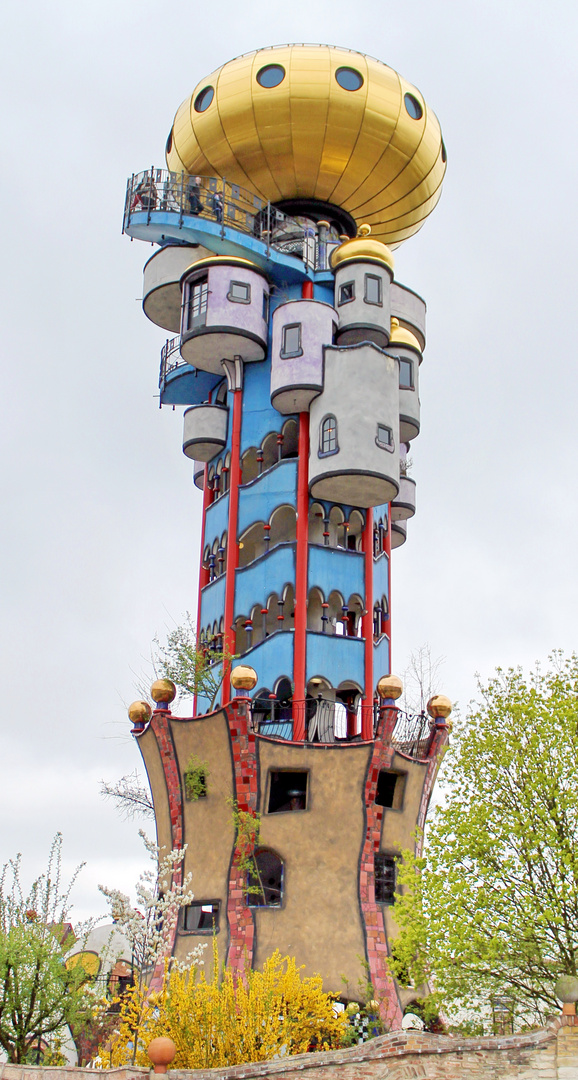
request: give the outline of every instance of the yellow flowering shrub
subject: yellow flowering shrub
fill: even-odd
[[[347,1023],[345,1013],[334,1014],[334,995],[324,992],[320,976],[303,977],[294,960],[276,951],[264,964],[261,972],[247,969],[241,977],[227,969],[219,975],[218,962],[214,963],[214,974],[209,982],[203,971],[174,969],[166,975],[162,991],[149,996],[146,989],[134,988],[122,998],[117,1031],[109,1045],[99,1052],[103,1068],[130,1064],[149,1065],[146,1048],[156,1036],[168,1036],[176,1043],[177,1053],[171,1068],[187,1069],[208,1068],[253,1062],[340,1046]]]

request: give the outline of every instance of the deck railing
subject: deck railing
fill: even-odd
[[[395,727],[392,735],[391,744],[396,750],[410,757],[421,759],[427,756],[432,726],[432,721],[424,713],[412,714],[399,710]]]

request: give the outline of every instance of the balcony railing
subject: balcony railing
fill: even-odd
[[[163,389],[167,375],[178,368],[184,366],[190,366],[182,358],[180,354],[180,347],[181,339],[179,334],[171,339],[168,339],[161,350],[161,359],[159,379],[159,388]]]
[[[409,757],[423,760],[427,755],[432,727],[432,722],[424,713],[412,714],[399,710],[395,727],[390,741],[394,749]]]
[[[123,232],[128,230],[135,217],[140,223],[144,212],[148,224],[153,212],[161,211],[175,215],[181,228],[184,218],[198,218],[214,222],[220,227],[220,233],[223,237],[227,226],[252,236],[266,245],[268,256],[271,248],[282,253],[296,255],[312,268],[326,269],[327,245],[319,242],[315,228],[298,222],[252,192],[223,178],[211,177],[195,177],[154,168],[132,175],[127,184],[123,223]]]

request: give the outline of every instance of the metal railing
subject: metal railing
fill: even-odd
[[[276,698],[253,698],[252,711],[253,728],[261,734],[291,742],[293,738],[294,725],[299,722],[305,729],[306,742],[328,744],[349,741],[361,741],[365,720],[373,734],[378,718],[378,705],[350,705],[317,697],[303,701],[281,702]]]
[[[296,255],[313,268],[319,268],[319,245],[315,229],[301,224],[252,192],[223,178],[175,173],[159,168],[152,168],[132,175],[127,183],[123,223],[123,232],[127,231],[133,221],[140,223],[144,214],[149,224],[153,212],[161,211],[175,215],[181,228],[185,218],[199,218],[211,221],[220,226],[220,233],[223,238],[226,227],[231,227],[264,242],[268,255],[271,247],[280,252]]]
[[[427,755],[430,742],[430,736],[433,722],[424,713],[416,714],[409,714],[399,709],[397,719],[391,739],[391,744],[393,748],[407,756],[418,759],[424,759]]]
[[[187,362],[182,358],[180,353],[181,337],[179,335],[167,340],[161,351],[161,359],[159,379],[159,387],[163,389],[167,375],[178,368],[184,366],[189,366]]]

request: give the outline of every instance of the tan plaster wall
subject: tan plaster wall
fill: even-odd
[[[234,831],[231,807],[226,803],[233,793],[233,776],[231,752],[226,715],[221,711],[202,719],[191,721],[170,720],[183,792],[183,818],[184,842],[187,846],[184,871],[192,873],[192,889],[196,900],[221,900],[220,929],[217,938],[220,963],[224,960],[228,941],[227,904],[229,869],[234,839]],[[183,776],[192,753],[208,765],[207,796],[193,801],[186,801]],[[201,942],[208,942],[204,957],[207,976],[212,969],[211,935],[178,933],[175,954],[179,958],[184,957],[191,947]]]
[[[365,825],[362,793],[370,751],[368,746],[342,746],[331,748],[303,748],[257,739],[260,776],[261,843],[276,851],[285,862],[284,896],[281,909],[255,909],[256,941],[254,965],[259,967],[276,947],[305,966],[305,974],[322,974],[325,989],[341,994],[348,994],[341,975],[347,978],[351,997],[358,993],[358,981],[365,976],[360,959],[366,956],[358,891],[358,866]],[[307,810],[272,814],[265,813],[268,796],[268,774],[270,769],[309,770]],[[335,927],[338,932],[339,949],[335,947]]]
[[[160,751],[152,728],[148,727],[136,740],[143,759],[149,782],[154,805],[158,847],[169,852],[172,848],[169,802]]]

